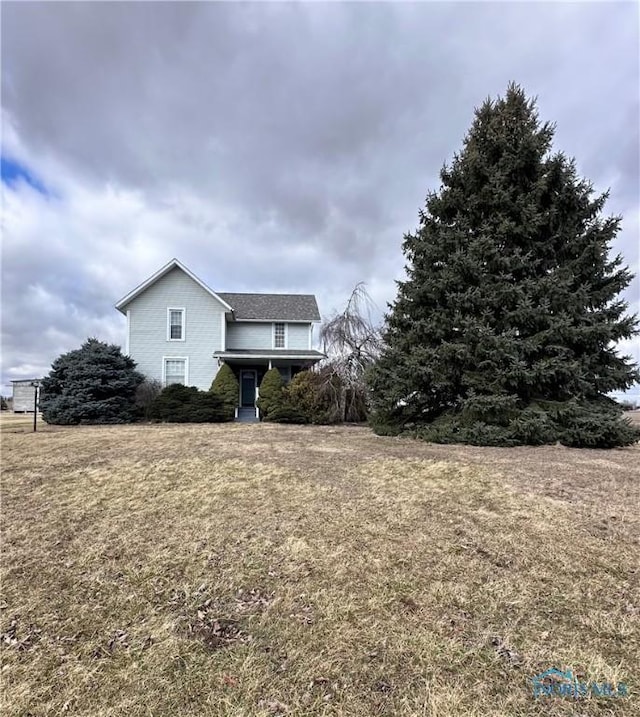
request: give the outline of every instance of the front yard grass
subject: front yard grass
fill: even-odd
[[[4,424],[2,451],[2,601],[0,605],[3,715],[209,715],[214,716],[333,715],[376,716],[632,715],[640,713],[640,543],[640,447],[611,451],[580,451],[557,447],[502,449],[426,445],[409,440],[377,437],[363,427],[294,427],[270,425],[47,427],[33,435],[27,422]],[[580,679],[628,684],[628,698],[533,698],[531,677],[551,667],[573,670]]]

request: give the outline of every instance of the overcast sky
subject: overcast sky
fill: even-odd
[[[557,122],[555,147],[577,158],[578,169],[600,189],[612,188],[607,211],[625,216],[615,248],[639,272],[640,201],[639,10],[635,3],[214,4],[192,3],[2,3],[2,152],[5,159],[2,186],[2,393],[9,393],[8,380],[46,374],[54,357],[92,336],[123,345],[125,321],[112,304],[175,255],[216,291],[315,292],[323,315],[343,304],[355,282],[363,280],[382,311],[395,294],[394,280],[403,276],[402,235],[414,229],[428,189],[438,189],[440,168],[459,149],[476,107],[488,96],[502,95],[510,79],[522,84],[528,94],[538,96],[540,118]],[[638,279],[626,294],[635,311],[640,310]],[[621,347],[640,361],[639,340]]]

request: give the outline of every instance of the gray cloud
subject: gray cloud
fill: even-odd
[[[616,247],[637,266],[639,169],[638,8],[636,4],[462,4],[4,3],[2,21],[2,100],[5,121],[4,146],[48,184],[56,195],[45,199],[27,188],[3,188],[7,217],[3,258],[3,381],[47,365],[59,350],[72,347],[92,331],[117,341],[122,335],[122,322],[111,306],[116,299],[175,254],[219,290],[315,290],[325,311],[340,304],[356,280],[367,280],[381,308],[391,298],[403,264],[399,246],[404,232],[414,228],[427,191],[438,187],[438,169],[459,148],[475,107],[515,79],[538,98],[541,118],[557,121],[556,147],[576,156],[580,170],[600,188],[612,187],[609,210],[627,216]],[[628,294],[635,301],[638,284]]]

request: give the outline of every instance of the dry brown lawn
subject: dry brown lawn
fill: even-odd
[[[616,451],[579,451],[560,447],[497,449],[427,445],[405,439],[381,438],[360,427],[292,427],[269,425],[48,427],[33,435],[29,417],[2,421],[2,598],[0,614],[3,715],[167,716],[382,715],[397,716],[640,715],[640,542],[640,446]],[[629,698],[533,698],[531,676],[551,667],[573,670],[581,679],[627,683]]]

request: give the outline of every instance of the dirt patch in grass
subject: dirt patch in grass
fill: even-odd
[[[381,438],[360,427],[317,428],[258,425],[90,427],[4,433],[2,448],[2,598],[0,614],[3,714],[20,715],[429,715],[629,715],[638,714],[639,642],[639,447],[614,451],[577,451],[560,447],[501,449],[427,445],[404,439]],[[533,699],[531,677],[551,667],[574,671],[578,679],[628,684],[629,698]]]

